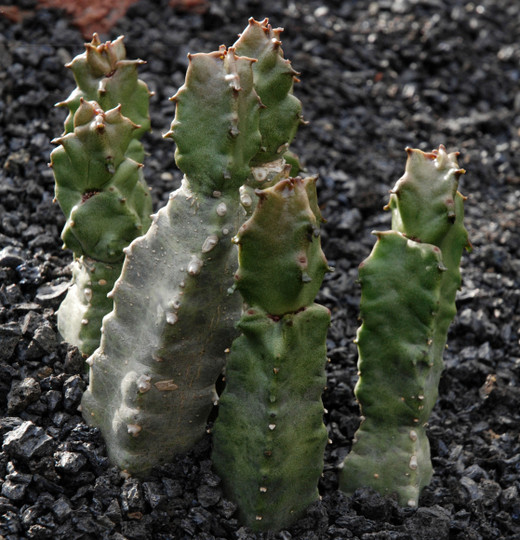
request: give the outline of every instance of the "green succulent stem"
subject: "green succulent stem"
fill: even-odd
[[[319,497],[317,485],[323,469],[323,454],[327,439],[327,431],[322,420],[324,412],[321,397],[326,381],[324,370],[326,358],[325,336],[330,322],[330,312],[324,307],[314,304],[294,314],[289,314],[277,319],[258,309],[248,309],[237,326],[242,335],[234,341],[226,365],[226,388],[220,400],[219,416],[214,429],[214,448],[212,458],[216,470],[223,480],[225,491],[238,505],[241,521],[254,530],[280,530],[299,518],[305,509]]]
[[[387,208],[392,211],[392,231],[377,232],[377,241],[371,254],[360,266],[361,299],[360,314],[362,321],[357,337],[359,353],[359,379],[354,390],[363,415],[361,425],[355,436],[351,453],[345,459],[340,476],[340,488],[350,495],[360,486],[370,486],[384,494],[396,493],[401,505],[417,506],[421,491],[430,481],[433,472],[425,427],[437,398],[448,328],[455,314],[455,296],[461,280],[459,267],[462,252],[468,245],[467,233],[463,225],[463,198],[457,190],[459,177],[464,171],[457,166],[456,153],[448,154],[442,145],[430,153],[409,149],[405,173],[393,189]]]
[[[248,307],[237,325],[242,334],[233,343],[225,371],[226,387],[221,397],[218,417],[214,427],[212,460],[229,497],[237,503],[242,521],[256,531],[278,530],[293,523],[318,496],[317,484],[323,467],[323,454],[327,439],[327,432],[322,419],[324,413],[321,396],[325,381],[326,346],[325,340],[330,320],[329,310],[312,302],[328,267],[319,244],[319,225],[321,218],[315,202],[316,178],[288,178],[256,194],[260,200],[250,219],[243,224],[235,240],[239,247],[239,269],[236,275],[236,285]]]
[[[124,258],[123,249],[136,237],[145,233],[149,226],[152,202],[142,171],[144,149],[139,139],[151,126],[148,112],[150,93],[145,83],[138,79],[137,67],[144,62],[140,60],[127,60],[123,37],[102,44],[95,33],[92,42],[85,45],[85,52],[75,57],[67,66],[72,70],[77,86],[65,101],[57,104],[68,109],[64,134],[53,142],[60,145],[51,155],[51,164],[56,180],[56,198],[67,219],[62,235],[64,246],[74,252],[73,277],[71,287],[58,312],[58,327],[63,338],[87,356],[99,346],[102,317],[112,310],[112,301],[107,297],[120,273]]]
[[[189,65],[184,86],[171,98],[176,104],[176,115],[170,130],[166,135],[174,140],[177,146],[175,155],[178,167],[189,175],[191,190],[209,197],[214,192],[238,190],[250,173],[249,159],[244,157],[256,154],[260,144],[260,134],[258,130],[258,118],[260,103],[253,86],[252,64],[253,60],[237,56],[234,49],[221,47],[219,51],[189,55]],[[238,99],[246,94],[249,99]],[[225,114],[217,113],[226,110]]]
[[[74,260],[72,267],[72,282],[67,294],[58,311],[58,326],[60,333],[69,343],[76,344],[85,355],[90,354],[99,346],[101,335],[100,331],[102,318],[112,309],[112,301],[108,296],[121,272],[122,262],[108,263],[98,261],[82,256]]]
[[[83,354],[90,355],[99,344],[102,317],[112,309],[112,302],[106,296],[120,274],[124,256],[123,249],[134,239],[148,230],[152,207],[150,194],[142,179],[141,164],[128,157],[127,152],[137,127],[131,120],[122,115],[120,106],[104,111],[97,102],[80,99],[80,104],[74,115],[74,130],[54,140],[59,145],[51,154],[51,164],[56,180],[56,198],[66,217],[66,223],[62,233],[64,247],[72,250],[74,255],[72,287],[58,311],[58,327],[64,339],[77,346]]]
[[[143,163],[144,155],[144,150],[139,140],[145,132],[150,130],[149,101],[151,94],[145,82],[138,79],[137,68],[146,62],[140,59],[134,60],[127,59],[123,35],[112,41],[101,43],[98,35],[94,34],[91,42],[85,44],[85,52],[75,57],[66,67],[70,68],[72,72],[77,85],[67,99],[56,105],[69,108],[69,113],[65,121],[65,134],[74,131],[74,116],[82,100],[89,101],[96,101],[103,110],[107,111],[120,105],[122,114],[131,120],[137,127],[127,150],[127,155],[139,163]]]
[[[260,166],[284,158],[299,126],[303,121],[301,113],[302,106],[300,101],[294,96],[293,91],[294,82],[298,80],[299,73],[293,69],[289,60],[285,59],[280,38],[283,29],[279,28],[273,29],[267,18],[262,21],[257,21],[251,18],[247,27],[233,46],[237,54],[256,59],[253,69],[256,90],[264,106],[260,113],[260,131],[262,135],[262,144],[260,149],[254,157],[252,162],[252,166]]]
[[[103,320],[103,335],[100,346],[88,360],[90,367],[90,384],[82,399],[83,414],[88,422],[101,428],[112,463],[137,476],[143,476],[155,465],[170,460],[174,454],[186,452],[205,434],[208,414],[217,398],[215,385],[224,365],[226,349],[235,335],[235,322],[241,306],[238,296],[229,293],[236,267],[236,254],[230,238],[238,228],[243,212],[236,197],[200,198],[190,191],[186,181],[175,193],[166,206],[158,212],[148,233],[132,243],[128,250],[121,276],[111,294],[115,309]]]
[[[279,181],[274,187],[256,191],[259,201],[255,219],[251,219],[242,225],[236,240],[239,246],[240,260],[239,268],[236,275],[237,287],[247,303],[253,306],[260,306],[272,315],[278,316],[295,311],[312,303],[320,288],[323,277],[329,268],[319,242],[321,217],[317,204],[316,189],[317,176],[304,179],[287,179]],[[263,253],[263,257],[258,257],[259,252]]]

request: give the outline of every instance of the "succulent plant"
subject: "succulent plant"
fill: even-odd
[[[293,69],[289,60],[284,57],[280,39],[283,28],[272,29],[267,18],[261,21],[250,18],[247,26],[233,46],[237,54],[254,59],[253,72],[254,87],[262,103],[260,114],[259,127],[261,135],[261,145],[251,162],[251,173],[245,184],[240,188],[242,200],[248,216],[252,214],[256,205],[255,189],[264,189],[289,176],[297,176],[303,168],[297,155],[290,150],[289,146],[295,135],[299,125],[305,123],[301,114],[302,104],[293,94],[293,88],[299,74]]]
[[[273,187],[257,192],[260,200],[251,218],[243,224],[236,238],[239,248],[239,269],[236,276],[236,286],[242,295],[247,306],[238,325],[242,335],[233,342],[225,370],[226,387],[221,397],[218,417],[214,427],[212,460],[229,497],[236,502],[243,522],[255,530],[276,530],[285,527],[298,518],[309,504],[318,498],[317,484],[323,468],[323,454],[327,439],[327,432],[322,419],[324,411],[321,396],[325,381],[326,345],[325,341],[330,319],[329,310],[313,302],[328,266],[319,243],[319,224],[322,218],[316,205],[315,178],[291,178],[282,180]]]
[[[356,433],[351,453],[346,457],[340,475],[340,489],[351,495],[359,486],[370,486],[384,494],[396,493],[402,505],[417,506],[421,489],[430,482],[432,471],[429,442],[424,429],[437,398],[448,328],[456,312],[455,296],[461,281],[459,265],[462,253],[469,241],[463,223],[463,196],[457,191],[459,176],[465,172],[457,164],[457,153],[448,154],[442,144],[437,150],[427,153],[409,148],[405,174],[394,187],[387,207],[392,213],[392,231],[376,232],[377,242],[370,256],[360,265],[361,301],[360,314],[362,321],[357,337],[359,353],[359,378],[355,390],[362,414],[361,426]]]
[[[80,103],[74,114],[73,130],[54,140],[59,146],[51,154],[51,164],[56,180],[56,198],[67,218],[62,234],[65,247],[71,249],[74,254],[72,285],[58,312],[58,327],[64,339],[77,346],[86,355],[92,353],[99,344],[102,317],[112,309],[112,301],[106,297],[120,273],[124,257],[123,249],[136,237],[146,231],[150,223],[151,199],[148,189],[143,182],[140,170],[143,166],[126,155],[138,127],[129,119],[121,114],[121,105],[105,111],[94,101],[87,101],[80,97]]]
[[[169,203],[155,215],[149,232],[129,246],[121,276],[111,294],[115,310],[105,318],[100,348],[90,357],[90,385],[83,399],[83,413],[87,421],[102,428],[112,462],[134,474],[142,475],[155,465],[189,449],[205,433],[208,414],[217,398],[215,384],[224,367],[226,349],[236,335],[235,325],[240,316],[241,302],[238,294],[231,294],[238,262],[236,249],[231,240],[254,206],[251,190],[245,184],[253,177],[252,162],[271,138],[269,130],[260,131],[260,116],[266,112],[255,89],[260,86],[266,96],[269,88],[280,96],[292,92],[293,73],[289,71],[290,82],[280,93],[278,72],[287,73],[287,60],[281,68],[276,60],[282,54],[279,45],[264,45],[263,51],[275,61],[272,68],[264,67],[264,73],[254,75],[255,58],[239,56],[234,47],[227,49],[223,46],[213,53],[189,55],[189,65],[185,84],[172,99],[176,104],[176,116],[167,135],[176,142],[175,162],[185,174],[181,188],[171,195]],[[283,159],[275,156],[282,164],[269,170],[269,182],[285,175],[287,167]],[[270,33],[267,20],[262,23],[250,22],[249,27]],[[285,149],[295,129],[286,132],[283,144]],[[284,107],[278,107],[276,113],[283,124]],[[244,47],[249,41],[246,31],[239,41]],[[273,80],[263,81],[270,74],[276,75]],[[296,114],[292,107],[288,114],[292,117]],[[300,116],[292,120],[297,126]]]
[[[139,140],[144,133],[150,129],[149,104],[150,91],[144,81],[138,79],[137,67],[145,63],[142,59],[132,60],[126,58],[126,50],[121,36],[114,40],[101,43],[97,34],[94,34],[91,43],[85,43],[85,52],[75,57],[67,66],[72,70],[77,86],[65,101],[56,104],[60,107],[66,107],[70,110],[65,122],[65,133],[73,132],[74,126],[74,115],[80,104],[81,100],[96,101],[103,110],[107,111],[120,105],[122,114],[131,120],[136,126],[128,149],[127,155],[139,163],[143,163],[144,155],[144,150]]]
[[[229,293],[237,263],[236,249],[231,240],[246,215],[239,201],[239,188],[250,174],[250,161],[260,147],[259,116],[260,102],[253,87],[252,60],[236,56],[234,50],[222,48],[214,53],[190,55],[186,82],[173,99],[176,103],[176,115],[168,135],[177,143],[176,162],[185,175],[182,186],[170,196],[168,204],[155,215],[148,233],[132,243],[127,250],[123,271],[112,293],[115,309],[105,318],[100,348],[90,357],[90,385],[81,402],[86,420],[102,429],[112,462],[134,474],[144,474],[154,465],[190,448],[205,433],[207,417],[216,398],[215,383],[223,368],[226,349],[235,335],[235,325],[240,309],[240,298]]]
[[[51,153],[51,162],[56,180],[56,198],[65,214],[67,221],[62,235],[64,246],[74,252],[72,285],[57,314],[59,331],[65,340],[77,346],[84,355],[90,355],[99,345],[102,319],[112,308],[112,301],[107,297],[120,273],[124,257],[123,249],[136,237],[145,233],[151,222],[152,202],[142,172],[144,150],[139,139],[151,126],[148,111],[150,93],[145,83],[138,79],[137,68],[143,61],[127,59],[122,37],[103,43],[95,33],[91,42],[85,45],[86,51],[73,59],[67,66],[71,68],[77,85],[68,98],[56,105],[69,108],[64,134],[52,142],[62,145]]]
[[[292,93],[297,74],[282,53],[279,29],[253,19],[232,48],[190,55],[186,81],[175,96],[176,114],[167,136],[176,143],[175,160],[184,175],[181,187],[170,195],[168,204],[151,217],[151,199],[142,174],[143,147],[138,139],[149,127],[147,86],[136,77],[140,60],[127,60],[122,38],[102,44],[97,36],[70,65],[78,86],[61,105],[69,109],[64,132],[50,158],[56,181],[56,197],[68,219],[61,237],[74,254],[73,283],[57,315],[62,336],[89,356],[90,384],[81,401],[85,420],[101,429],[112,462],[133,475],[143,476],[154,466],[190,449],[205,432],[210,408],[221,401],[214,431],[213,461],[228,496],[237,503],[242,521],[256,531],[278,530],[292,524],[317,497],[327,436],[320,393],[325,385],[326,335],[330,320],[329,310],[313,302],[328,266],[319,242],[321,216],[317,202],[315,177],[301,179],[299,159],[288,148],[302,119],[300,102]],[[340,488],[351,495],[359,486],[372,486],[384,494],[396,493],[401,503],[416,507],[422,488],[429,483],[433,471],[425,426],[437,397],[448,327],[455,314],[455,295],[460,283],[460,258],[469,241],[463,225],[463,198],[457,190],[462,169],[442,145],[430,153],[409,149],[406,171],[391,193],[392,231],[379,232],[372,254],[360,265],[362,327],[358,330],[359,378],[355,391],[363,416],[351,453],[346,458],[340,476]],[[225,366],[225,352],[229,352],[225,371],[226,387],[220,399],[214,386]]]
[[[299,171],[300,165],[297,157],[288,151],[289,144],[293,139],[300,124],[304,123],[301,112],[302,104],[293,94],[293,86],[299,74],[292,67],[290,61],[284,58],[280,37],[283,29],[279,28],[273,29],[267,18],[260,22],[250,17],[248,26],[233,46],[238,55],[256,59],[253,68],[254,85],[263,105],[260,115],[260,130],[262,137],[261,147],[252,160],[253,170],[253,179],[258,187],[272,176],[271,171],[279,169],[282,161],[288,161],[294,167],[290,174],[296,175]]]

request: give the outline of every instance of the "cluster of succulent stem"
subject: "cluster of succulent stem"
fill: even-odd
[[[242,522],[257,532],[289,527],[317,498],[327,436],[321,393],[325,385],[326,337],[330,321],[329,310],[313,302],[329,267],[320,246],[321,215],[316,196],[316,177],[300,178],[300,163],[288,148],[302,120],[301,104],[292,92],[298,74],[283,55],[279,30],[252,19],[233,46],[208,53],[190,54],[185,83],[172,98],[177,108],[167,137],[176,143],[175,160],[185,178],[164,207],[151,216],[151,198],[142,173],[144,150],[139,138],[150,128],[147,86],[136,77],[140,60],[127,60],[122,38],[102,44],[96,36],[70,65],[78,86],[61,105],[69,109],[64,132],[50,158],[56,181],[56,197],[67,218],[62,241],[74,254],[72,285],[57,314],[60,334],[88,357],[90,383],[81,401],[85,420],[102,431],[112,463],[136,477],[188,450],[206,433],[208,417],[214,405],[220,404],[213,432],[213,462],[227,496],[236,502]],[[385,494],[395,493],[402,504],[416,506],[422,489],[433,473],[425,427],[437,397],[448,327],[455,314],[455,295],[460,283],[460,257],[468,242],[463,223],[463,198],[457,190],[461,170],[455,157],[442,146],[430,153],[409,149],[405,173],[391,192],[392,231],[379,232],[372,254],[360,265],[362,327],[358,330],[359,378],[355,391],[363,416],[351,453],[346,457],[340,475],[340,488],[351,495],[360,486],[370,486]],[[216,391],[216,382],[224,372],[226,386],[220,398]]]
[[[175,160],[185,175],[181,187],[171,195],[168,204],[155,215],[150,230],[128,247],[122,273],[110,295],[115,309],[104,318],[100,346],[89,359],[90,383],[81,403],[86,421],[101,428],[112,461],[132,474],[144,475],[154,466],[190,449],[206,432],[208,414],[218,400],[215,384],[223,370],[226,350],[237,335],[236,324],[240,317],[242,304],[240,296],[232,291],[238,264],[237,249],[232,239],[255,206],[252,191],[255,186],[268,186],[286,174],[285,152],[301,120],[300,102],[291,94],[295,73],[283,56],[279,41],[272,39],[273,31],[266,21],[252,21],[234,46],[209,53],[190,54],[185,83],[172,99],[176,105],[175,117],[166,136],[176,143]],[[238,55],[237,49],[247,49],[249,56]],[[264,104],[259,94],[271,103],[271,108]],[[270,76],[266,84],[264,71]],[[271,114],[280,118],[278,124]]]
[[[447,154],[443,145],[429,154],[407,148],[408,156],[405,173],[393,189],[388,206],[392,213],[392,231],[376,232],[377,241],[371,254],[360,266],[359,275],[362,290],[360,312],[362,323],[357,335],[359,379],[355,391],[362,412],[362,423],[356,434],[352,450],[345,460],[340,476],[340,489],[351,495],[358,487],[369,486],[384,494],[396,493],[401,505],[417,506],[420,492],[430,481],[433,472],[425,427],[437,397],[448,328],[456,312],[455,296],[461,280],[459,267],[462,252],[468,245],[467,233],[463,225],[463,196],[457,191],[459,176],[464,172],[457,164],[457,153]]]
[[[127,60],[122,38],[101,45],[96,34],[91,43],[86,45],[86,52],[75,58],[68,66],[72,69],[77,85],[67,100],[57,105],[69,108],[64,134],[52,142],[59,145],[51,154],[51,164],[56,180],[56,197],[67,219],[62,235],[65,247],[72,250],[74,255],[72,284],[58,312],[58,328],[64,339],[77,346],[84,355],[90,355],[99,345],[102,317],[112,310],[112,302],[107,296],[120,274],[124,258],[123,249],[135,238],[146,232],[149,227],[152,201],[142,173],[143,148],[138,138],[150,127],[148,112],[149,93],[145,84],[137,78],[137,61]]]

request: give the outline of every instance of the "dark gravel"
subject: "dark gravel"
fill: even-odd
[[[129,57],[149,60],[140,73],[155,93],[152,102],[152,132],[144,140],[149,153],[145,169],[157,207],[178,184],[181,177],[174,164],[172,143],[161,138],[172,120],[174,105],[167,100],[183,82],[187,52],[209,51],[233,42],[250,17],[270,17],[272,25],[284,27],[284,49],[302,75],[297,90],[310,126],[301,129],[294,146],[312,172],[320,173],[320,199],[326,219],[323,247],[336,272],[328,277],[318,300],[332,309],[333,321],[329,339],[328,387],[324,396],[330,440],[320,489],[323,496],[294,527],[266,539],[520,539],[520,291],[520,3],[509,0],[400,0],[300,1],[212,0],[205,15],[175,12],[165,0],[141,0],[105,39],[125,34]],[[70,252],[61,251],[60,232],[65,220],[53,201],[53,176],[48,166],[51,139],[61,133],[65,112],[52,106],[69,94],[74,84],[63,64],[83,50],[83,39],[59,11],[39,10],[18,25],[0,17],[0,366],[0,434],[3,439],[0,456],[0,539],[238,539],[258,539],[235,521],[235,506],[223,497],[218,477],[211,471],[209,435],[189,455],[177,457],[143,482],[124,477],[108,463],[101,436],[83,423],[77,408],[87,383],[81,356],[57,336],[55,313],[70,278]],[[416,510],[406,509],[365,489],[350,499],[338,492],[336,466],[348,452],[359,418],[352,389],[356,379],[356,350],[352,341],[358,324],[357,266],[368,254],[374,241],[370,231],[387,227],[390,217],[381,210],[394,183],[403,172],[406,145],[429,150],[441,144],[461,152],[460,165],[467,169],[460,190],[468,196],[466,224],[475,250],[463,259],[463,285],[458,298],[458,314],[450,330],[445,371],[429,429],[435,473]],[[35,1],[21,2],[28,11]]]

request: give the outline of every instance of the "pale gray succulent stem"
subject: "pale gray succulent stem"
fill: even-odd
[[[229,293],[237,266],[237,251],[231,241],[245,215],[237,196],[196,197],[185,180],[180,188],[172,194],[169,203],[155,215],[149,232],[132,243],[127,252],[122,274],[113,291],[114,311],[105,318],[101,346],[89,360],[91,381],[82,403],[84,416],[103,433],[112,462],[134,474],[143,475],[152,466],[187,450],[205,433],[207,419],[212,403],[216,400],[215,385],[225,363],[225,350],[236,335],[234,326],[240,312],[241,301],[239,295]]]

